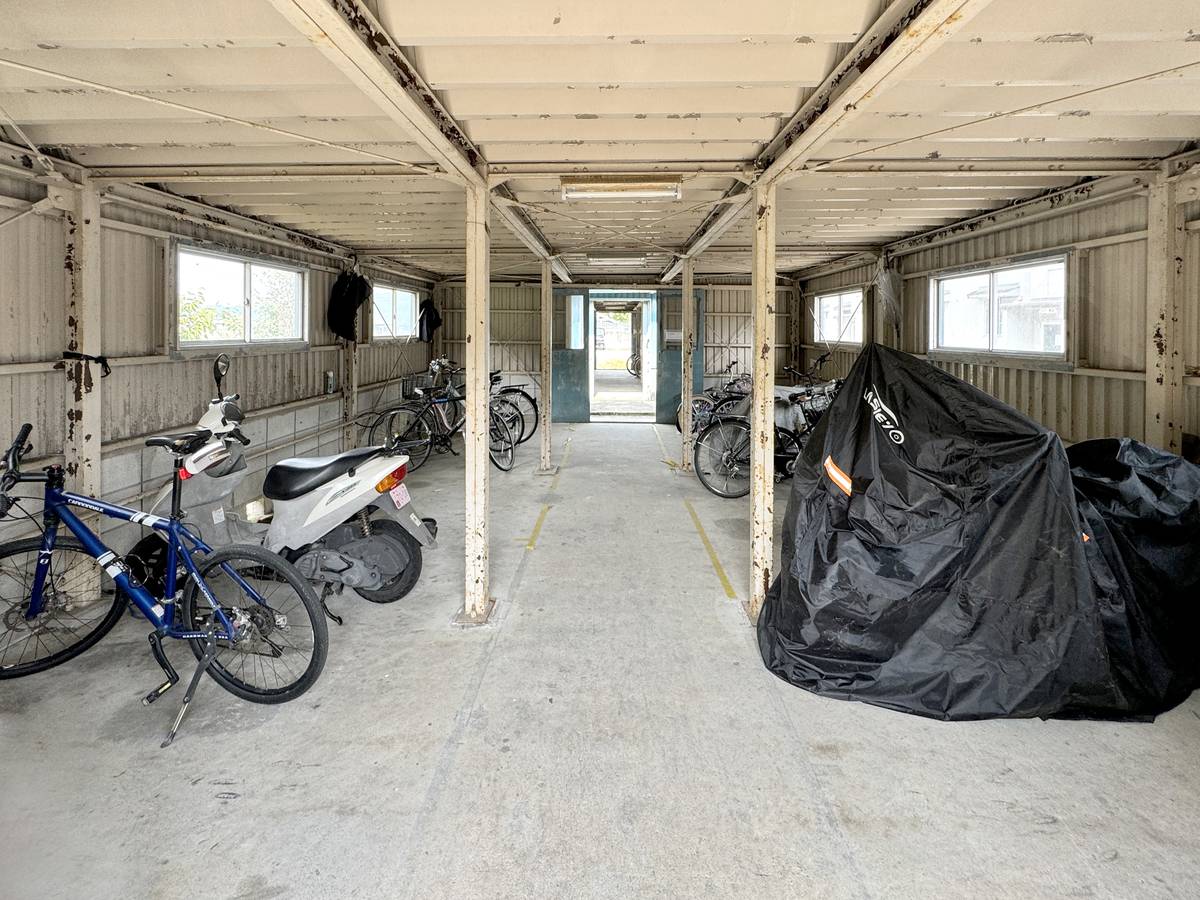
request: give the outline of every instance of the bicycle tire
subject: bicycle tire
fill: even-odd
[[[406,405],[390,412],[388,418],[387,431],[389,448],[398,449],[410,458],[407,464],[409,471],[416,471],[428,460],[432,446],[432,432],[426,410],[419,406]]]
[[[515,402],[523,415],[525,427],[522,436],[516,443],[524,443],[530,439],[537,430],[540,423],[540,416],[538,404],[533,396],[520,387],[508,387],[500,389],[499,394],[507,397]]]
[[[367,429],[367,446],[374,446],[382,444],[386,441],[387,428],[386,423],[389,416],[396,411],[399,407],[389,407],[376,414],[370,425]]]
[[[0,546],[0,629],[0,680],[27,676],[53,668],[75,658],[100,641],[116,624],[125,608],[125,597],[95,560],[78,541],[71,538],[57,538],[51,560],[51,571],[47,581],[47,589],[67,591],[57,586],[58,579],[66,577],[66,570],[60,569],[55,573],[55,559],[62,550],[80,554],[90,576],[98,577],[101,588],[101,598],[110,591],[113,599],[106,609],[101,603],[94,604],[98,613],[92,625],[79,638],[56,652],[24,662],[4,664],[15,641],[10,635],[16,634],[19,627],[27,627],[32,637],[35,626],[30,626],[21,611],[22,605],[27,605],[31,579],[43,541],[39,536],[8,542]],[[4,595],[15,569],[5,560],[21,553],[31,553],[30,564],[18,598],[11,599]],[[48,613],[44,611],[38,618],[40,626]],[[34,650],[42,644],[39,637]],[[25,656],[22,649],[18,661]]]
[[[795,463],[799,456],[803,446],[797,434],[784,428],[776,427],[774,431],[774,453],[775,475],[777,482],[793,477]]]
[[[702,485],[712,493],[723,498],[733,499],[745,496],[750,492],[750,423],[740,419],[717,419],[705,428],[696,439],[693,450],[694,469]],[[737,477],[731,487],[730,477]],[[740,474],[745,471],[744,483]]]
[[[496,468],[502,471],[510,471],[515,463],[515,443],[511,430],[503,417],[492,410],[489,410],[489,457]]]
[[[223,565],[232,564],[244,579],[256,581],[266,603],[250,606],[230,605],[248,615],[253,632],[237,642],[219,641],[217,653],[207,673],[227,691],[250,702],[276,704],[292,700],[306,692],[318,678],[324,666],[328,649],[328,631],[324,613],[311,586],[291,563],[259,546],[244,544],[226,546],[204,557],[198,564],[199,574],[224,608],[228,598],[248,598],[244,590],[223,571]],[[254,685],[244,680],[246,659],[252,655],[256,661],[251,667],[251,675],[260,670],[267,679],[265,657],[282,658],[282,654],[256,652],[251,642],[257,639],[274,650],[284,630],[294,627],[288,616],[298,620],[306,619],[312,636],[312,648],[307,665],[297,678],[289,665],[287,674],[295,679],[288,683],[278,683],[278,669],[271,667],[277,683],[271,686]],[[182,620],[190,630],[203,630],[211,617],[211,609],[205,597],[197,604],[200,593],[195,578],[189,578],[181,604]],[[262,585],[287,583],[299,602],[288,607],[270,605],[274,593]],[[205,641],[189,638],[188,642],[198,660],[204,654]],[[241,659],[236,675],[230,671],[229,662]],[[250,564],[245,566],[235,565],[239,560]],[[279,615],[285,616],[283,626],[279,622]],[[287,641],[288,646],[296,648],[295,642]]]
[[[509,427],[516,445],[521,443],[521,437],[525,428],[525,422],[524,417],[516,403],[506,398],[495,396],[490,400],[490,406],[502,416]]]

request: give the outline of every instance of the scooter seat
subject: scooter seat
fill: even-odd
[[[268,470],[263,486],[263,496],[272,500],[293,500],[324,485],[383,452],[384,447],[369,447],[349,451],[335,456],[307,458],[292,458],[281,460]]]

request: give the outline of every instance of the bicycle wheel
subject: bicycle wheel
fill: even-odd
[[[429,458],[432,444],[432,434],[428,418],[421,407],[399,407],[389,414],[386,427],[387,445],[409,456],[408,471],[415,471]]]
[[[524,429],[521,437],[517,440],[518,444],[528,441],[537,430],[539,423],[539,415],[538,404],[534,397],[526,391],[517,387],[508,387],[500,390],[499,394],[517,405],[524,419]]]
[[[502,416],[512,433],[515,445],[521,443],[525,427],[524,417],[517,405],[506,397],[494,396],[490,402],[491,407]]]
[[[710,419],[715,420],[733,414],[733,411],[744,401],[744,396],[739,396],[735,395],[724,399],[716,403],[713,408]]]
[[[696,433],[706,427],[712,417],[714,405],[713,401],[710,397],[702,395],[692,398],[692,432]],[[682,434],[682,401],[677,408],[676,426],[678,431]]]
[[[41,537],[13,541],[0,546],[0,679],[16,678],[46,670],[66,662],[90,648],[114,627],[125,607],[124,597],[110,578],[78,541],[68,538],[57,538],[43,592],[43,611],[33,619],[26,619],[34,574],[41,546]]]
[[[502,416],[493,410],[489,410],[489,453],[492,463],[499,469],[503,471],[509,471],[513,468],[515,461],[515,441],[511,430]]]
[[[750,489],[750,459],[751,451],[750,428],[746,421],[738,419],[715,420],[696,439],[693,453],[695,471],[704,487],[718,496],[725,498],[735,498],[747,495]]]
[[[389,417],[395,410],[395,408],[390,408],[374,414],[367,429],[367,446],[375,446],[385,444],[388,433],[387,428],[387,421]]]
[[[199,573],[226,615],[239,626],[238,641],[218,640],[216,655],[208,670],[213,679],[236,696],[252,702],[274,704],[289,701],[303,694],[317,679],[327,658],[328,638],[326,619],[312,587],[289,562],[261,547],[250,545],[230,545],[205,556],[199,563]],[[213,610],[193,579],[189,577],[179,611],[186,629],[204,631],[213,619]],[[188,640],[198,660],[204,653],[204,640]],[[256,599],[238,579],[258,593]]]
[[[802,449],[800,441],[795,433],[783,428],[776,427],[774,431],[774,465],[776,482],[789,478],[793,475],[795,464]]]

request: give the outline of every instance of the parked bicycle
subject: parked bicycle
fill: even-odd
[[[749,412],[751,396],[747,395],[729,412],[713,418],[697,437],[693,451],[694,468],[703,486],[718,496],[729,498],[745,496],[750,491],[751,435]],[[804,384],[799,387],[775,387],[776,421],[773,434],[774,469],[776,482],[791,477],[798,457],[813,430],[840,390],[841,380],[819,382],[816,374],[828,359],[828,354],[817,359],[807,373],[790,369]]]
[[[626,370],[631,376],[640,377],[642,369],[642,361],[640,352],[635,352],[627,358],[626,365]]]
[[[453,438],[465,428],[465,410],[463,398],[449,377],[463,370],[442,358],[431,363],[434,385],[443,375],[447,377],[443,385],[414,389],[414,399],[381,414],[369,431],[371,443],[380,439],[396,451],[408,455],[410,472],[422,466],[433,450],[454,455]],[[501,471],[510,471],[515,463],[516,436],[524,429],[523,415],[515,402],[501,395],[493,395],[489,400],[488,434],[490,460]]]
[[[731,376],[723,385],[706,389],[692,398],[692,430],[694,435],[707,426],[714,417],[728,414],[740,401],[750,393],[752,382],[750,376],[743,374],[732,374],[737,366],[736,360],[731,360],[721,372]],[[678,431],[682,432],[682,400],[677,408],[676,426]]]
[[[0,518],[22,504],[9,492],[19,483],[44,484],[42,520],[25,513],[42,531],[42,536],[0,544],[0,678],[24,677],[60,665],[91,648],[113,628],[130,601],[154,628],[149,638],[152,654],[168,679],[142,699],[146,706],[156,701],[180,680],[162,648],[163,637],[187,641],[198,662],[163,747],[172,743],[204,672],[237,697],[257,703],[281,703],[300,697],[318,678],[326,661],[328,639],[326,621],[311,586],[289,562],[257,545],[230,545],[214,551],[182,523],[181,483],[219,458],[184,460],[210,440],[211,433],[203,430],[148,438],[146,446],[166,449],[174,458],[170,517],[162,517],[64,490],[64,467],[53,464],[34,474],[20,471],[32,425],[24,424],[4,458],[4,473],[0,480]],[[162,591],[152,591],[133,576],[127,564],[72,511],[73,507],[161,531],[166,537],[166,565]],[[63,524],[75,538],[59,537]]]

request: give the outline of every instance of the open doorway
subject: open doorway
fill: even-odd
[[[657,292],[611,289],[591,289],[589,293],[592,338],[589,349],[590,397],[592,421],[654,421],[656,397],[657,325]]]

